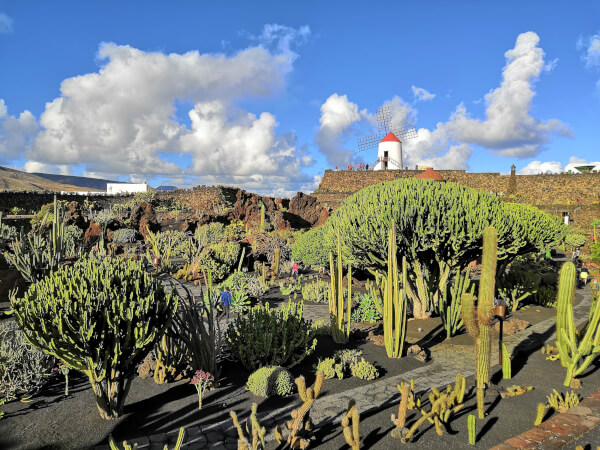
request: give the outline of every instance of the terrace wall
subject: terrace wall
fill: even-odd
[[[35,191],[22,191],[18,192],[10,191],[0,191],[0,211],[5,213],[14,207],[22,208],[28,212],[36,212],[45,204],[51,203],[54,199],[54,193],[50,193]],[[64,194],[56,193],[57,200],[65,200],[69,202],[75,201],[80,203],[87,199],[95,202],[103,207],[108,207],[113,204],[126,201],[129,196],[92,196],[72,194]]]

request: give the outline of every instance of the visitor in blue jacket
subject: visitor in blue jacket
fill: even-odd
[[[232,302],[232,300],[230,292],[228,287],[225,287],[225,289],[222,293],[220,297],[220,299],[223,309],[221,313],[218,317],[218,321],[219,320],[224,317],[229,321],[230,309]]]

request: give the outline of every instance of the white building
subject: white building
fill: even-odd
[[[107,183],[107,195],[127,194],[145,192],[148,190],[148,185],[145,183],[133,184],[135,183]]]
[[[402,153],[402,142],[390,131],[380,142],[378,148],[378,155],[377,162],[373,170],[401,170],[403,162]]]
[[[600,162],[596,162],[584,163],[570,163],[565,166],[564,172],[569,173],[573,173],[577,174],[579,173],[600,172]]]

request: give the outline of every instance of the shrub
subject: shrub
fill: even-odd
[[[330,291],[329,283],[325,282],[318,278],[315,282],[307,283],[302,287],[302,294],[303,300],[316,302],[317,303],[328,303],[329,289]]]
[[[67,256],[75,256],[83,243],[84,233],[82,229],[75,225],[70,225],[65,228],[65,251]]]
[[[231,270],[232,267],[237,263],[237,259],[240,251],[240,246],[238,243],[229,241],[222,241],[203,250],[199,257],[194,260],[191,265],[191,270],[199,272],[203,270],[211,272],[214,281],[219,281],[224,279]]]
[[[600,263],[600,243],[595,243],[590,245],[591,257],[594,262],[599,263]]]
[[[226,239],[235,240],[240,239],[244,237],[246,231],[246,227],[244,223],[240,220],[233,220],[230,224],[225,227],[224,231]]]
[[[354,300],[359,305],[352,311],[351,320],[354,322],[365,322],[374,323],[382,319],[382,316],[377,309],[376,305],[372,296],[370,293],[366,293],[362,294],[357,294],[354,296]]]
[[[291,256],[294,261],[300,261],[305,265],[313,267],[324,267],[328,265],[329,251],[328,246],[325,245],[323,233],[324,229],[323,227],[319,227],[309,231],[298,236],[292,246],[292,251]]]
[[[92,220],[97,224],[102,226],[106,226],[110,221],[115,219],[115,213],[110,209],[105,209],[101,211],[100,211],[95,215],[93,216]]]
[[[14,321],[0,322],[0,396],[9,401],[20,396],[27,396],[42,386],[55,363],[55,358],[41,351],[29,343]]]
[[[113,242],[119,244],[134,243],[136,240],[136,235],[137,235],[136,231],[132,229],[122,228],[123,229],[118,229],[113,232],[112,238]]]
[[[213,222],[215,223],[206,224],[199,227],[195,230],[194,238],[200,247],[204,248],[218,243],[225,238],[224,225],[217,222]]]
[[[54,220],[55,211],[54,202],[43,205],[38,212],[34,214],[30,221],[32,227],[36,227],[38,225],[42,223],[52,223]],[[56,202],[59,211],[65,209],[68,202],[63,200],[59,200]]]
[[[167,294],[158,279],[145,272],[139,262],[108,258],[100,262],[94,259],[83,258],[71,266],[62,267],[47,277],[35,283],[19,298],[12,294],[11,301],[16,320],[29,342],[46,352],[64,361],[70,368],[82,371],[90,380],[101,416],[106,419],[118,417],[122,413],[124,402],[137,366],[160,339],[176,311],[177,297],[173,294]]]
[[[317,372],[322,371],[326,380],[335,377],[342,379],[349,374],[354,377],[366,380],[372,380],[378,377],[379,373],[375,366],[362,357],[362,350],[346,349],[336,351],[333,356],[319,361],[315,368]]]
[[[285,368],[278,366],[266,366],[258,369],[250,375],[247,382],[246,389],[256,396],[260,397],[283,396],[293,393],[294,380],[290,372]]]
[[[237,316],[229,326],[226,336],[233,356],[241,362],[247,369],[252,370],[262,366],[273,365],[278,365],[289,368],[293,367],[314,351],[317,343],[315,336],[316,332],[310,321],[305,320],[302,316],[303,310],[303,302],[295,303],[290,302],[279,310],[271,309],[268,304],[264,306],[256,306],[250,309],[247,316]]]
[[[565,243],[572,248],[577,248],[582,246],[586,244],[587,239],[584,233],[580,231],[576,230],[570,230],[565,239]]]
[[[148,259],[159,258],[163,269],[168,269],[172,258],[181,257],[187,244],[188,240],[187,234],[181,231],[171,230],[169,231],[153,233],[149,230],[146,236],[147,241],[151,245],[147,255]]]

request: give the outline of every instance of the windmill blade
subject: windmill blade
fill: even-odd
[[[358,140],[358,149],[359,151],[363,151],[374,147],[377,147],[381,139],[381,134],[376,134],[378,135],[372,135]]]
[[[414,123],[406,121],[404,126],[396,128],[391,129],[391,130],[397,138],[403,141],[408,139],[412,139],[417,138],[418,134],[417,130]]]
[[[391,110],[389,106],[383,106],[377,110],[376,117],[377,122],[380,132],[386,134],[390,130],[391,122]]]

